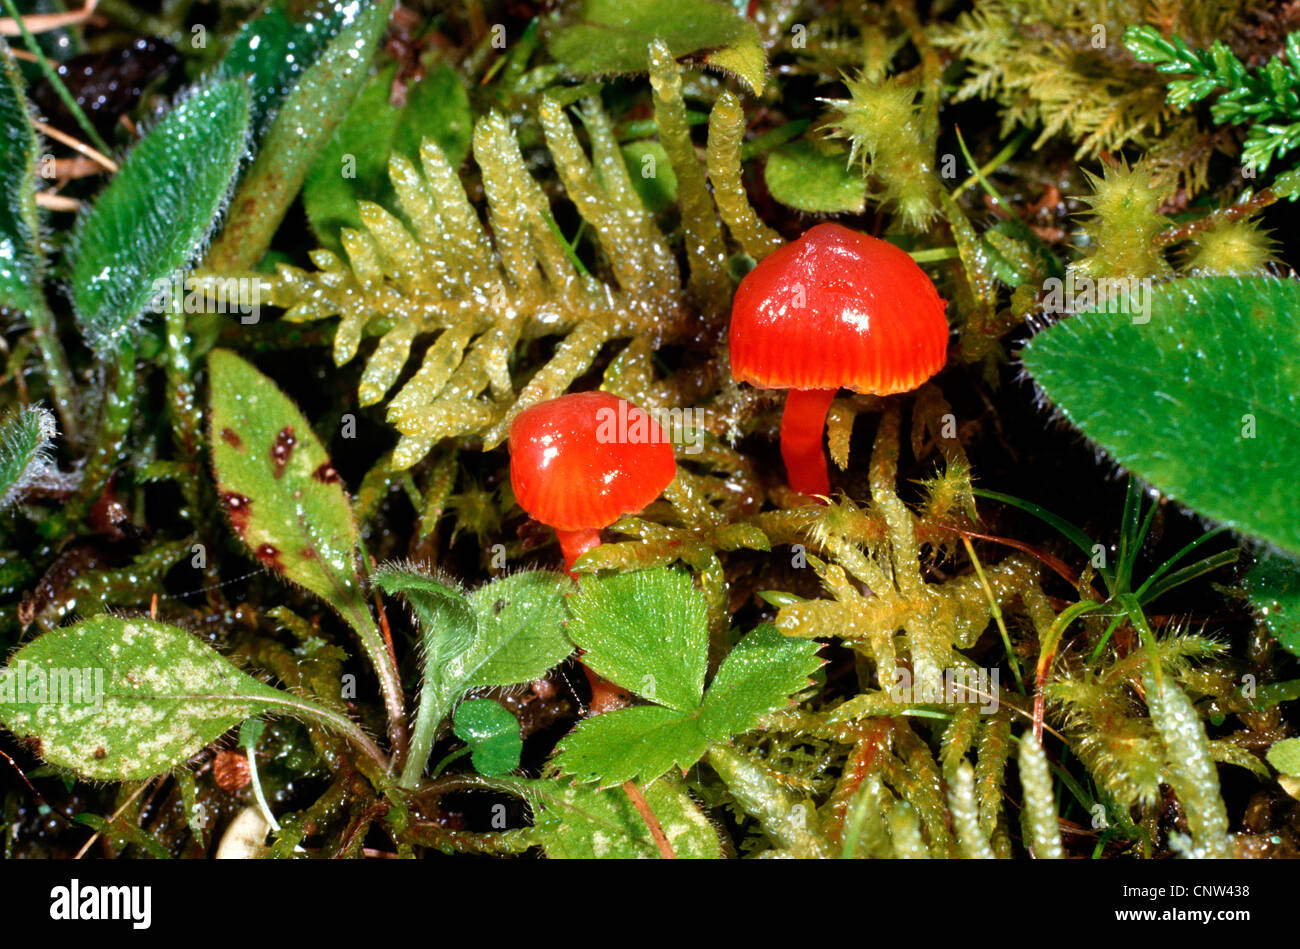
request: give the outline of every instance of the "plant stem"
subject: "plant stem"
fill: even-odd
[[[628,780],[622,786],[625,793],[638,811],[650,832],[662,856],[666,859],[676,859],[676,855],[658,819],[634,781]]]
[[[34,293],[31,310],[27,313],[31,326],[31,334],[40,352],[49,386],[68,441],[75,446],[80,445],[82,437],[81,423],[72,388],[72,373],[64,350],[59,339],[55,321],[42,294]]]
[[[77,494],[69,501],[68,522],[74,524],[86,515],[99,497],[122,458],[127,434],[132,420],[136,394],[135,347],[125,340],[119,346],[114,372],[116,376],[113,389],[106,394],[103,406],[95,445],[87,462]]]

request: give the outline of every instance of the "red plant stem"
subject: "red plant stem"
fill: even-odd
[[[624,792],[638,811],[650,832],[663,858],[668,859],[675,859],[676,855],[662,828],[661,824],[634,781],[628,780],[623,785]]]
[[[822,441],[828,411],[837,389],[789,389],[781,425],[781,451],[790,487],[795,491],[807,495],[829,495],[830,487]]]
[[[573,576],[572,568],[577,559],[583,554],[601,543],[600,532],[599,528],[590,528],[575,530],[564,530],[556,528],[556,534],[563,554],[565,569]]]

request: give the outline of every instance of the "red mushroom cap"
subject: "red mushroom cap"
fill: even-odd
[[[674,478],[676,469],[673,447],[657,423],[642,409],[608,392],[588,392],[568,394],[526,409],[515,418],[510,430],[511,483],[520,506],[537,520],[565,532],[605,527],[624,514],[638,512],[655,499]]]
[[[734,297],[730,325],[731,366],[734,378],[764,388],[833,389],[843,387],[884,396],[914,389],[944,366],[948,336],[944,302],[927,276],[908,254],[890,243],[830,222],[816,226],[765,258],[742,281]]]

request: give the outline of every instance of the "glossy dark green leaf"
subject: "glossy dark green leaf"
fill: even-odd
[[[25,84],[6,43],[0,39],[0,169],[4,170],[0,178],[0,305],[26,314],[33,308],[33,294],[39,294],[44,259],[39,242],[39,222],[35,200],[35,179],[39,145],[25,96]]]
[[[76,229],[72,253],[71,294],[78,318],[89,343],[100,352],[112,351],[121,340],[128,338],[151,303],[157,303],[158,287],[182,275],[206,245],[226,200],[246,147],[250,94],[240,81],[226,80],[199,87],[184,98],[133,148],[121,168]]]
[[[523,744],[518,720],[500,704],[490,699],[470,699],[458,705],[453,715],[453,732],[470,746],[472,763],[480,774],[491,776],[506,774],[518,767]]]
[[[272,688],[240,670],[203,642],[181,629],[141,617],[100,616],[41,635],[16,652],[0,675],[0,721],[45,760],[92,779],[108,781],[141,780],[166,772],[245,719],[259,714],[280,714],[320,723],[365,744],[369,743],[352,722],[301,697]]]
[[[1294,516],[1295,480],[1300,468],[1300,282],[1289,279],[1217,277],[1173,281],[1134,295],[1120,312],[1073,315],[1035,336],[1022,352],[1022,362],[1047,397],[1065,417],[1127,469],[1171,497],[1236,530],[1300,554],[1300,520]]]
[[[419,146],[426,136],[436,142],[453,166],[459,165],[468,153],[473,120],[468,98],[457,72],[447,64],[435,64],[423,79],[407,86],[405,103],[400,107],[391,105],[389,93],[397,67],[391,66],[374,75],[356,97],[348,114],[317,158],[303,184],[303,203],[314,231],[323,244],[339,248],[338,233],[342,227],[362,228],[357,201],[366,200],[388,207],[397,203],[388,172],[389,157],[396,152],[419,166]]]
[[[701,52],[701,60],[708,65],[737,76],[757,94],[764,85],[765,59],[757,28],[732,5],[718,0],[586,0],[550,39],[552,56],[574,76],[589,77],[645,72],[648,67],[647,47],[655,39],[665,42],[675,59]]]

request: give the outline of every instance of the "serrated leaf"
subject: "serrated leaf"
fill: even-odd
[[[518,767],[523,744],[518,720],[500,704],[490,699],[472,699],[458,705],[453,716],[453,732],[471,747],[471,761],[480,774],[491,776],[506,774]]]
[[[214,474],[224,507],[236,535],[261,563],[325,600],[359,631],[372,625],[357,571],[357,535],[350,505],[338,476],[307,420],[273,382],[240,357],[226,350],[214,350],[207,359],[210,373],[210,442]]]
[[[322,2],[299,20],[291,16],[288,2],[274,0],[261,13],[243,25],[216,71],[219,76],[248,78],[252,94],[250,127],[255,136],[260,136],[302,73],[314,63],[328,43],[344,27],[356,19],[362,5],[352,0]]]
[[[865,207],[867,190],[865,178],[847,164],[848,152],[842,149],[825,149],[810,141],[800,140],[783,145],[768,155],[764,170],[765,183],[773,198],[789,207],[809,213],[860,213]]]
[[[1300,562],[1286,557],[1265,553],[1245,578],[1243,584],[1252,604],[1272,634],[1285,649],[1300,656]]]
[[[661,856],[647,827],[633,804],[620,789],[599,790],[547,780],[516,782],[513,786],[528,797],[534,808],[536,833],[547,856],[553,859],[614,859],[657,858]],[[721,846],[715,827],[675,779],[663,778],[642,788],[647,803],[657,817],[674,852],[680,858],[711,859],[719,857]]]
[[[0,512],[19,501],[33,478],[44,470],[49,460],[48,449],[57,429],[53,414],[40,406],[25,406],[6,411],[0,418]]]
[[[1294,481],[1300,466],[1300,283],[1290,279],[1218,277],[1181,280],[1157,286],[1149,293],[1149,322],[1136,322],[1129,313],[1091,313],[1069,318],[1036,335],[1022,351],[1021,360],[1043,392],[1076,427],[1110,453],[1120,464],[1171,497],[1228,526],[1295,553],[1300,553],[1300,521],[1294,517]]]
[[[207,243],[228,195],[240,161],[245,154],[249,113],[249,92],[239,80],[222,80],[197,89],[181,101],[132,149],[124,164],[76,228],[70,282],[75,311],[89,344],[103,354],[132,333],[147,306],[156,297],[159,281],[164,285],[186,270]]]
[[[0,305],[24,313],[31,312],[34,293],[40,293],[40,279],[44,261],[39,242],[39,222],[35,200],[35,179],[39,145],[24,93],[25,86],[16,63],[6,43],[0,39],[0,168],[5,169],[0,181]]]
[[[655,38],[665,42],[675,59],[704,51],[704,63],[737,76],[756,94],[761,93],[764,82],[765,58],[756,25],[721,0],[586,0],[571,20],[552,35],[549,46],[553,56],[573,76],[590,77],[647,72],[648,66],[647,48]]]
[[[342,227],[363,228],[357,202],[364,200],[391,207],[397,202],[387,168],[392,154],[402,154],[418,167],[420,143],[427,137],[435,141],[453,167],[458,166],[468,153],[473,121],[467,94],[455,69],[444,63],[433,65],[423,79],[408,86],[405,104],[401,107],[390,105],[389,92],[397,66],[390,66],[373,76],[357,95],[346,117],[320,152],[303,184],[303,204],[313,229],[322,243],[336,249],[340,247],[338,235]]]
[[[702,697],[708,645],[707,612],[703,597],[694,587],[689,574],[676,570],[657,568],[603,577],[583,576],[579,591],[571,596],[569,635],[584,651],[583,663],[603,677],[668,708],[686,711],[694,710]]]
[[[311,66],[303,72],[286,97],[262,139],[256,158],[232,199],[230,221],[203,261],[206,268],[217,272],[252,268],[262,257],[287,208],[298,195],[307,172],[344,117],[367,78],[374,51],[386,27],[395,0],[377,0],[371,4],[347,3],[352,15]]]
[[[711,741],[722,741],[755,728],[760,718],[789,704],[791,696],[810,686],[809,679],[823,664],[816,654],[820,647],[816,640],[786,638],[770,624],[763,624],[742,638],[724,659],[706,693],[700,709],[700,726]]]
[[[563,773],[573,775],[579,782],[608,787],[632,780],[643,782],[655,779],[675,766],[686,770],[702,757],[709,741],[701,728],[698,715],[653,705],[610,711],[587,718],[559,743],[555,763]]]
[[[279,691],[242,672],[211,648],[181,629],[140,617],[100,616],[41,635],[16,652],[0,677],[0,720],[14,734],[29,741],[44,760],[96,780],[119,781],[144,779],[166,772],[248,717],[272,712],[315,721],[351,735],[359,733],[353,724],[301,697]],[[42,695],[33,694],[39,681],[47,683]]]
[[[1288,738],[1280,741],[1272,745],[1267,752],[1266,757],[1270,765],[1283,774],[1294,777],[1300,777],[1300,738]]]

